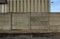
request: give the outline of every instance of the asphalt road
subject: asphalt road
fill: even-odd
[[[0,37],[0,39],[60,39],[60,36],[56,36],[44,37],[33,37],[30,35],[21,35],[17,36],[8,36]]]

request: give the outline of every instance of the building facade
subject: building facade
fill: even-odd
[[[15,31],[21,33],[19,32],[24,33],[24,32],[27,33],[32,33],[33,32],[34,33],[41,32],[39,33],[43,32],[41,33],[52,32],[60,32],[59,29],[60,31],[60,11],[59,13],[57,12],[50,12],[50,0],[7,0],[8,2],[8,4],[6,4],[0,5],[2,7],[0,7],[2,12],[4,12],[0,14],[0,26],[1,24],[0,29],[3,30],[13,30],[12,32],[16,33],[14,31],[15,29]],[[9,32],[10,32],[11,31],[9,31]]]

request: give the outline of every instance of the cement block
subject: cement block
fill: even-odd
[[[13,29],[29,29],[30,22],[29,15],[28,13],[17,13],[19,14],[16,13],[14,14],[13,15],[12,21],[13,19],[12,26],[13,24]]]
[[[10,30],[11,29],[11,25],[10,27],[11,23],[10,17],[11,19],[10,13],[5,13],[7,14],[1,13],[0,16],[0,28],[4,30]]]
[[[47,26],[48,24],[48,14],[46,13],[31,13],[31,26],[41,26],[39,25]]]
[[[60,25],[60,16],[50,16],[49,21],[50,25]]]

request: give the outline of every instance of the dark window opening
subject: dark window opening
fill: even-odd
[[[7,0],[0,0],[0,4],[7,4]]]

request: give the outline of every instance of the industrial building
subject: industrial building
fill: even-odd
[[[60,12],[50,12],[50,0],[6,0],[8,1],[2,0],[4,1],[0,1],[0,33],[56,33],[60,32]]]

